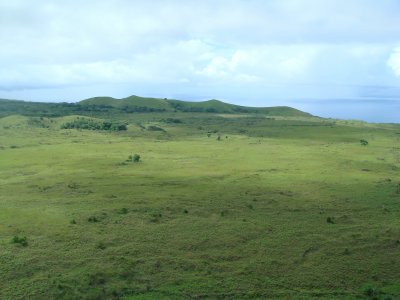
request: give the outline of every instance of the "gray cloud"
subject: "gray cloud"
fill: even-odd
[[[227,98],[248,93],[249,88],[253,90],[253,99],[278,95],[290,97],[303,97],[323,94],[336,95],[339,89],[344,95],[363,94],[371,85],[400,86],[400,62],[398,49],[400,42],[400,2],[393,0],[376,1],[370,0],[332,0],[210,1],[137,1],[120,0],[114,1],[31,1],[15,0],[0,2],[0,97],[6,97],[34,95],[40,97],[39,91],[71,88],[75,92],[67,93],[69,99],[80,99],[79,91],[91,91],[93,95],[114,93],[119,88],[128,94],[139,91],[149,91],[153,94],[193,94],[194,98],[206,94],[217,94]],[[298,88],[301,86],[315,87],[319,92],[312,92],[312,88]],[[28,91],[35,88],[36,94]],[[288,92],[289,87],[294,91]]]

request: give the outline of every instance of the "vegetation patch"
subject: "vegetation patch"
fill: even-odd
[[[78,117],[76,119],[70,122],[67,122],[61,125],[61,129],[76,129],[95,130],[118,131],[126,131],[127,129],[127,125],[128,124],[119,122],[111,121],[103,121],[86,118]]]

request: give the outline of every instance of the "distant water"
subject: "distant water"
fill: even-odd
[[[299,100],[287,102],[288,105],[317,116],[330,118],[347,119],[353,119],[379,123],[400,123],[400,99],[396,100],[390,99],[373,99],[370,98],[366,99],[335,99],[313,100]]]

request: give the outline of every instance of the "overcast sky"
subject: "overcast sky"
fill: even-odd
[[[100,0],[86,1],[0,0],[0,98],[51,101],[74,101],[93,96],[105,95],[117,97],[125,97],[132,94],[147,96],[171,97],[194,100],[217,98],[241,104],[268,106],[275,99],[354,98],[366,97],[399,99],[400,93],[400,0],[290,0],[168,1]]]

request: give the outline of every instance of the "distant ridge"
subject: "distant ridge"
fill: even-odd
[[[126,98],[118,99],[110,97],[95,97],[80,101],[78,104],[85,106],[93,106],[115,108],[128,112],[164,112],[197,112],[220,113],[255,113],[284,116],[311,116],[310,114],[287,106],[265,107],[250,107],[231,104],[214,99],[199,102],[183,101],[183,100],[140,97],[134,95]]]
[[[14,100],[0,99],[0,116],[5,116],[13,114],[36,116],[57,116],[82,113],[85,114],[95,115],[98,113],[121,113],[168,112],[190,112],[205,113],[238,114],[242,113],[251,114],[261,114],[275,116],[282,116],[309,117],[313,115],[287,106],[265,107],[248,107],[226,103],[215,99],[199,102],[195,102],[163,98],[157,98],[141,97],[133,95],[126,98],[118,99],[110,97],[95,97],[83,100],[76,103],[55,103],[33,102]]]

